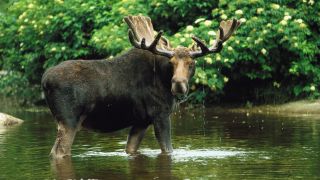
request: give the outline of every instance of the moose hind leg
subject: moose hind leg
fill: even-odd
[[[146,130],[147,130],[148,126],[148,125],[144,126],[134,126],[132,127],[128,136],[126,148],[126,153],[131,154],[132,154],[136,153],[143,138]]]
[[[52,149],[50,153],[50,156],[53,158],[62,158],[66,156],[70,156],[71,154],[71,147],[72,145],[77,131],[80,129],[82,121],[84,120],[84,117],[81,117],[80,120],[75,128],[74,127],[70,127],[65,124],[61,121],[58,122],[57,129],[57,136],[54,144]]]

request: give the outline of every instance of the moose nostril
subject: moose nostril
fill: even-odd
[[[187,83],[187,79],[185,78],[174,78],[170,81],[173,83]]]
[[[182,95],[187,93],[188,89],[188,85],[184,83],[179,82],[177,83],[173,83],[172,86],[171,90],[173,95]]]

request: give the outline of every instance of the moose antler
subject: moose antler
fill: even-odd
[[[220,52],[223,46],[222,47],[223,42],[224,42],[230,38],[231,36],[240,25],[241,23],[240,21],[233,19],[234,20],[222,21],[220,24],[219,31],[218,29],[216,39],[212,46],[208,48],[204,42],[200,39],[197,37],[193,36],[192,38],[197,44],[200,48],[200,50],[194,51],[190,51],[189,53],[192,58],[196,58],[212,53]]]
[[[155,37],[154,35],[154,31],[152,23],[150,18],[149,17],[141,16],[128,16],[124,18],[125,22],[128,24],[129,28],[128,35],[129,35],[129,39],[132,45],[137,48],[147,50],[152,52],[153,53],[171,58],[172,57],[174,52],[169,49],[171,49],[168,40],[162,37],[162,31],[160,31]]]

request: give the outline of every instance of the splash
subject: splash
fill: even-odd
[[[192,149],[194,150],[186,149],[175,149],[173,153],[170,154],[172,160],[180,162],[181,161],[191,161],[205,159],[219,159],[231,157],[242,156],[246,154],[244,151],[229,150],[217,149]],[[90,157],[133,157],[127,154],[121,149],[122,150],[117,150],[113,152],[104,152],[92,150],[86,152],[82,154],[75,156],[78,157],[83,157],[81,158]],[[140,154],[151,158],[155,158],[159,156],[161,154],[160,150],[146,149],[140,149]]]

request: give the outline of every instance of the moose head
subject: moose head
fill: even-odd
[[[128,33],[131,44],[135,47],[139,49],[147,50],[155,54],[167,57],[172,65],[173,67],[173,73],[171,91],[173,95],[186,95],[189,89],[188,84],[190,78],[194,75],[195,69],[195,59],[212,53],[217,53],[221,51],[223,46],[223,43],[228,40],[235,31],[240,25],[240,21],[234,19],[226,21],[222,21],[218,30],[216,38],[212,46],[208,47],[202,40],[195,36],[192,37],[196,44],[196,48],[188,48],[181,46],[174,48],[171,47],[168,40],[162,36],[163,32],[161,31],[155,35],[154,32],[153,26],[149,17],[139,16],[129,16],[124,18],[129,27]]]

